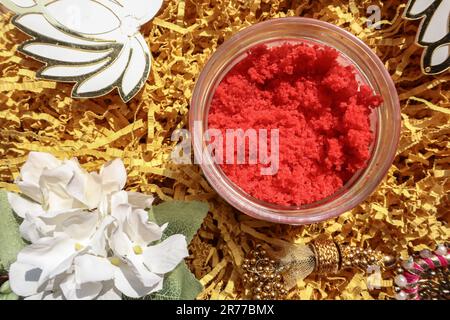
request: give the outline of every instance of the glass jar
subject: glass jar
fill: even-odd
[[[241,31],[222,44],[210,59],[200,75],[194,90],[190,108],[190,128],[194,152],[197,159],[202,155],[201,167],[206,178],[219,195],[238,210],[255,218],[273,222],[297,225],[314,223],[333,218],[353,208],[363,201],[374,191],[385,176],[391,165],[395,156],[399,139],[401,126],[401,116],[398,96],[393,82],[382,62],[372,50],[359,39],[343,29],[325,22],[307,18],[294,17],[274,19],[256,24]],[[311,204],[300,206],[283,206],[262,201],[251,196],[231,181],[214,161],[209,153],[204,152],[206,145],[204,133],[208,126],[209,107],[217,87],[228,72],[240,61],[245,58],[249,49],[258,45],[274,46],[287,42],[301,42],[316,43],[332,47],[341,53],[340,64],[351,64],[356,68],[358,81],[367,84],[377,94],[383,97],[383,104],[378,108],[374,109],[370,117],[374,140],[370,148],[371,155],[366,168],[360,170],[339,190],[331,196]]]

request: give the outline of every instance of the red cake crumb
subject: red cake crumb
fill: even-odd
[[[369,148],[374,138],[370,126],[369,116],[372,109],[379,106],[382,101],[380,97],[375,95],[369,87],[359,84],[356,78],[356,69],[352,66],[343,66],[338,61],[339,53],[330,47],[305,44],[286,44],[270,48],[263,45],[252,49],[247,56],[228,73],[215,92],[211,105],[208,121],[209,128],[219,129],[225,134],[225,129],[279,129],[279,171],[274,175],[261,175],[260,169],[268,166],[259,164],[221,164],[223,171],[233,182],[255,198],[276,204],[292,206],[298,206],[315,202],[333,194],[349,180],[357,170],[365,168],[370,155]]]

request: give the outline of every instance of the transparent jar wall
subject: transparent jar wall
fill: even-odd
[[[283,18],[266,21],[245,29],[224,43],[211,58],[199,77],[192,98],[190,114],[190,126],[192,130],[195,120],[202,124],[193,134],[194,153],[199,154],[205,145],[202,134],[207,128],[209,106],[217,85],[236,63],[243,59],[249,48],[264,43],[274,44],[287,41],[311,41],[334,47],[358,69],[363,81],[370,85],[376,93],[383,97],[384,103],[370,115],[375,138],[372,148],[372,156],[368,163],[367,168],[358,173],[340,190],[332,196],[309,205],[298,207],[285,207],[260,201],[250,196],[231,182],[217,165],[213,164],[211,158],[201,165],[203,172],[214,189],[228,202],[239,210],[253,217],[269,221],[292,224],[306,224],[325,220],[336,216],[352,208],[361,202],[374,191],[387,172],[394,158],[400,134],[401,118],[398,97],[392,80],[378,57],[362,42],[354,36],[335,26],[318,20],[303,18]]]

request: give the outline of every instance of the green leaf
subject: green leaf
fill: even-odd
[[[10,206],[7,198],[7,194],[4,190],[0,190],[0,274],[6,273],[10,266],[16,259],[19,252],[26,244],[20,235],[18,222]]]
[[[201,284],[190,271],[184,262],[182,262],[165,278],[162,290],[150,295],[145,298],[147,300],[192,300],[196,298],[201,291],[202,293],[203,287]]]
[[[195,201],[184,202],[180,201],[169,201],[155,206],[150,210],[149,215],[150,220],[155,222],[160,225],[168,222],[168,226],[163,235],[163,240],[174,234],[182,234],[186,236],[186,241],[190,243],[195,234],[196,234],[208,212],[209,207],[207,203]]]
[[[186,236],[187,243],[190,243],[200,227],[209,209],[208,204],[196,201],[185,202],[177,201],[169,201],[153,207],[149,214],[149,219],[160,225],[168,222],[168,226],[164,232],[162,240],[174,234],[182,234]],[[171,273],[167,274],[164,280],[163,289],[158,292],[145,297],[145,299],[156,300],[194,300],[203,289],[201,284],[190,271],[185,262],[181,262]]]
[[[8,281],[4,282],[0,288],[0,300],[17,300],[20,298],[15,294],[13,293],[11,289]]]

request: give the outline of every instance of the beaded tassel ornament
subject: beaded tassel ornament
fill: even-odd
[[[394,279],[396,285],[395,289],[396,293],[396,299],[401,300],[450,300],[450,274],[448,268],[450,261],[450,254],[447,246],[443,244],[439,244],[433,254],[430,250],[424,250],[404,261],[398,264],[396,271],[397,274]]]
[[[250,297],[255,300],[280,299],[284,298],[287,294],[287,290],[293,287],[299,279],[303,279],[313,272],[321,274],[326,274],[335,273],[343,269],[350,268],[358,268],[365,270],[370,266],[375,265],[386,268],[394,266],[396,261],[394,257],[382,254],[381,252],[370,249],[363,249],[351,246],[339,244],[330,240],[319,240],[310,245],[292,245],[278,252],[273,251],[269,254],[259,245],[249,253],[242,266],[244,270],[243,279],[244,283],[248,288]]]

